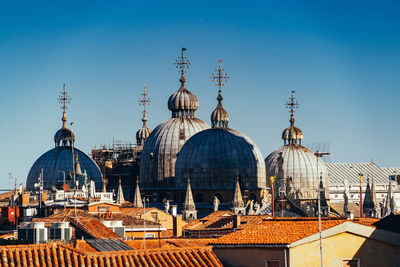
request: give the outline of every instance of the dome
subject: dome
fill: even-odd
[[[43,188],[46,190],[50,190],[53,186],[62,185],[64,181],[64,173],[65,175],[66,183],[69,177],[68,173],[74,170],[73,165],[77,158],[82,172],[86,171],[87,178],[95,182],[97,188],[101,188],[102,184],[102,175],[98,166],[87,154],[74,147],[75,137],[73,132],[67,128],[66,104],[70,102],[71,99],[65,89],[65,83],[58,99],[60,104],[62,103],[63,114],[62,119],[62,128],[57,131],[54,137],[55,147],[45,153],[36,160],[29,172],[27,177],[26,186],[28,190],[35,190],[34,185],[37,181],[43,170]],[[81,175],[77,175],[77,179],[81,179]]]
[[[172,111],[172,117],[175,118],[180,116],[185,117],[194,118],[194,112],[198,109],[199,105],[198,101],[197,96],[190,92],[185,86],[185,77],[181,77],[181,87],[173,94],[169,97],[168,102],[168,109]]]
[[[174,186],[173,178],[175,175],[175,168],[176,156],[185,142],[193,135],[210,127],[206,123],[199,119],[195,118],[183,118],[172,118],[162,123],[155,128],[145,142],[141,156],[140,173],[140,180],[143,186],[147,188],[151,187],[166,186]]]
[[[170,119],[162,123],[155,128],[146,141],[143,147],[140,162],[140,183],[145,189],[157,187],[166,188],[175,186],[175,164],[177,155],[184,144],[191,136],[202,130],[209,128],[207,124],[201,120],[195,117],[195,112],[199,106],[197,97],[185,87],[186,80],[184,76],[185,70],[190,64],[183,52],[187,49],[182,48],[181,54],[175,63],[179,70],[181,87],[169,97],[168,106],[172,113]]]
[[[217,98],[218,102],[216,109],[211,114],[212,127],[227,127],[229,122],[229,117],[228,113],[223,107],[221,102],[223,99],[221,94],[220,92]]]
[[[266,185],[264,160],[261,152],[257,146],[249,137],[238,131],[228,128],[229,117],[222,105],[223,98],[221,94],[222,79],[227,80],[228,76],[222,73],[221,63],[221,59],[217,70],[218,76],[214,74],[211,78],[217,81],[215,84],[219,87],[217,100],[218,102],[216,109],[212,112],[211,119],[213,128],[202,131],[191,137],[183,146],[178,155],[175,167],[176,173],[175,172],[176,186],[183,189],[189,176],[193,188],[198,189],[230,189],[234,188],[237,176],[240,175],[241,185],[247,189],[254,189],[265,188]]]
[[[282,139],[284,140],[284,144],[288,143],[291,144],[300,144],[301,146],[301,140],[303,139],[303,135],[302,131],[298,128],[294,126],[295,119],[294,118],[292,113],[290,120],[289,120],[291,125],[282,132]]]
[[[320,177],[322,176],[323,186],[327,189],[329,188],[328,177],[328,170],[323,160],[315,155],[312,151],[301,145],[301,141],[303,137],[302,131],[294,126],[295,119],[294,118],[295,109],[299,106],[294,95],[295,91],[292,91],[288,101],[286,103],[290,113],[290,126],[283,131],[282,138],[284,141],[284,146],[271,153],[265,160],[266,173],[267,177],[275,176],[276,193],[283,191],[295,198],[304,200],[311,199],[316,199],[320,183]],[[329,195],[327,191],[325,195]]]
[[[74,142],[75,141],[75,137],[73,133],[70,129],[66,128],[61,128],[63,129],[58,130],[55,135],[54,138],[55,145],[58,147],[59,146],[63,146],[67,145],[71,146]]]
[[[323,160],[319,158],[310,150],[300,145],[288,144],[272,152],[265,160],[266,173],[267,177],[275,176],[275,184],[278,190],[280,186],[283,190],[292,187],[295,193],[297,190],[299,199],[316,199],[320,181],[321,174],[324,187],[328,190],[328,170]],[[279,170],[280,166],[280,155],[283,160],[281,170]],[[327,191],[325,195],[329,195]]]
[[[61,147],[56,147],[48,151],[38,158],[31,168],[27,177],[26,186],[28,190],[34,190],[34,184],[38,182],[38,178],[43,168],[43,174],[44,180],[43,184],[45,189],[49,190],[54,185],[63,185],[64,171],[66,179],[68,179],[68,173],[73,171],[72,146],[59,146]],[[97,189],[102,187],[102,176],[99,168],[93,160],[85,153],[74,147],[74,156],[78,155],[78,159],[82,172],[86,171],[89,179],[95,181]]]
[[[225,128],[212,128],[200,132],[191,137],[182,148],[178,155],[175,168],[176,182],[177,187],[181,188],[185,188],[189,174],[192,187],[196,189],[231,189],[234,187],[237,175],[239,174],[242,186],[247,189],[265,188],[265,169],[264,160],[261,152],[255,143],[250,138],[236,130]]]
[[[151,130],[146,126],[143,127],[137,131],[136,135],[137,145],[139,146],[143,145],[146,140],[150,135],[151,134]]]

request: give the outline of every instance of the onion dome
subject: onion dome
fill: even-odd
[[[224,121],[216,117],[213,122],[213,128],[202,131],[192,136],[183,146],[178,155],[175,167],[176,181],[176,186],[183,189],[186,184],[186,178],[190,173],[192,187],[196,189],[227,189],[231,190],[235,187],[236,175],[239,174],[241,178],[241,184],[246,189],[265,188],[265,167],[263,157],[261,152],[257,146],[249,137],[238,131],[228,128],[226,117]],[[219,95],[221,95],[222,78],[227,76],[223,76],[219,62],[218,76],[214,77],[217,81],[217,86],[219,86]],[[224,110],[221,102],[223,98],[219,96],[217,110],[220,105],[220,110]]]
[[[67,106],[65,105],[71,100],[68,94],[65,90],[65,85],[58,99],[61,104],[62,102],[63,115],[62,119],[63,125],[61,129],[57,131],[54,138],[55,144],[55,148],[48,151],[38,158],[33,165],[30,170],[27,177],[26,186],[28,190],[34,190],[34,184],[38,182],[38,178],[43,170],[43,185],[45,190],[49,190],[54,186],[62,186],[65,177],[65,183],[71,182],[73,172],[75,171],[77,180],[81,178],[80,172],[76,166],[80,166],[80,170],[86,171],[87,177],[91,180],[95,182],[97,188],[101,188],[102,184],[102,175],[98,166],[87,154],[74,147],[75,136],[71,130],[66,127],[67,118],[66,113]]]
[[[146,86],[144,86],[144,90],[141,95],[142,95],[142,98],[138,98],[140,99],[138,101],[141,106],[142,104],[144,108],[142,112],[143,114],[142,120],[143,124],[142,128],[141,128],[136,132],[136,136],[137,146],[143,146],[143,145],[148,137],[150,136],[151,132],[151,131],[147,126],[146,124],[148,120],[146,114],[147,113],[146,109],[146,105],[149,105],[150,103],[151,102],[147,92],[146,91]]]
[[[187,57],[182,54],[186,49],[183,48],[181,54],[176,62],[177,67],[181,75],[180,80],[181,84],[181,88],[168,99],[168,108],[172,111],[172,115],[170,119],[161,123],[151,133],[144,144],[141,156],[140,173],[140,179],[141,187],[145,189],[154,188],[156,187],[161,188],[175,187],[175,183],[174,179],[175,175],[175,164],[177,155],[184,144],[190,137],[198,132],[209,128],[209,125],[195,117],[195,111],[198,107],[198,101],[196,96],[188,91],[185,87],[185,79],[184,74],[190,63],[189,64]]]
[[[298,128],[294,126],[294,124],[295,120],[293,115],[292,113],[290,120],[289,120],[291,125],[282,132],[282,139],[284,140],[284,144],[288,143],[295,144],[300,144],[301,146],[301,140],[303,139],[303,135],[302,131]]]
[[[173,118],[182,117],[193,118],[195,115],[195,111],[199,108],[199,103],[196,95],[190,92],[185,86],[186,78],[182,75],[180,80],[181,86],[176,92],[169,97],[168,102],[168,109],[171,110]]]
[[[290,123],[292,125],[283,131],[282,138],[285,144],[270,154],[265,160],[266,173],[267,177],[273,176],[277,177],[274,184],[277,188],[276,193],[283,192],[294,198],[303,200],[310,199],[316,199],[319,187],[321,181],[320,177],[322,176],[322,181],[326,189],[329,188],[328,175],[328,171],[324,161],[313,152],[300,144],[303,137],[302,131],[294,126],[294,113],[296,108],[298,108],[298,104],[293,95],[293,90],[289,99],[286,104],[291,114]],[[326,195],[330,195],[327,191]]]

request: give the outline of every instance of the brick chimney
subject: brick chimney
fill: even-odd
[[[181,214],[173,217],[173,235],[174,237],[178,237],[182,236],[182,229],[183,223]]]
[[[233,228],[239,228],[241,224],[241,216],[236,214],[236,215],[233,216]]]

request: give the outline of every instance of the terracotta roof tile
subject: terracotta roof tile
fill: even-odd
[[[219,238],[212,242],[210,244],[241,245],[264,244],[289,244],[296,241],[318,232],[318,218],[307,218],[291,219],[275,219],[265,220],[259,224],[253,225],[242,230],[234,232]],[[349,220],[343,219],[323,219],[321,223],[323,230],[327,229]]]
[[[71,223],[72,223],[78,228],[85,232],[87,234],[96,239],[120,239],[121,237],[110,229],[97,219],[95,218],[81,217],[77,218],[73,217],[75,218],[70,218]]]
[[[49,243],[51,244],[37,245],[9,246],[4,246],[0,247],[1,258],[0,259],[0,266],[40,266],[44,267],[61,266],[68,266],[75,267],[85,266],[89,267],[94,266],[100,267],[105,266],[120,266],[124,267],[131,266],[199,266],[216,266],[220,267],[222,265],[216,256],[209,247],[176,248],[128,251],[115,252],[111,253],[107,252],[86,252],[76,249],[71,246],[58,243]]]

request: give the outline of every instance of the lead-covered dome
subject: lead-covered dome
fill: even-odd
[[[63,113],[62,120],[63,124],[61,129],[57,131],[54,137],[55,147],[45,153],[36,160],[29,172],[27,177],[26,186],[28,190],[35,190],[34,186],[43,170],[43,185],[45,190],[49,190],[54,186],[61,186],[64,182],[64,174],[65,176],[66,182],[68,182],[69,174],[73,172],[74,168],[74,163],[76,167],[79,162],[80,170],[87,173],[87,178],[95,182],[97,188],[101,188],[102,184],[102,175],[98,166],[87,154],[74,147],[75,137],[74,133],[69,129],[67,128],[66,103],[69,103],[70,99],[68,94],[65,90],[65,84],[58,101],[63,104]],[[77,179],[83,178],[77,171]]]
[[[177,154],[185,143],[190,137],[198,132],[209,128],[209,125],[194,116],[199,105],[197,97],[186,88],[185,84],[186,80],[184,76],[185,69],[189,64],[188,60],[183,54],[184,48],[176,63],[181,73],[180,81],[181,86],[175,93],[171,95],[168,101],[168,107],[171,111],[171,118],[157,126],[150,135],[145,142],[141,156],[140,173],[140,181],[141,185],[144,189],[155,188],[173,188],[175,185],[175,164]]]
[[[191,184],[194,189],[232,189],[235,184],[238,173],[241,178],[241,186],[247,189],[265,188],[265,169],[264,160],[261,152],[257,146],[251,139],[241,132],[227,128],[212,128],[200,132],[191,137],[182,148],[178,155],[175,168],[176,179],[178,188],[185,188],[188,176],[190,174]]]
[[[292,91],[291,96],[286,104],[291,114],[290,119],[290,126],[283,131],[282,136],[285,145],[272,152],[265,160],[266,174],[267,178],[274,176],[277,178],[275,180],[276,194],[283,191],[299,200],[316,199],[317,196],[321,178],[324,186],[327,191],[329,187],[328,180],[328,170],[323,160],[315,155],[315,153],[300,144],[303,138],[303,134],[301,130],[294,126],[294,113],[298,105]],[[326,191],[326,195],[330,194]]]
[[[328,189],[328,170],[323,160],[319,158],[310,150],[300,145],[288,144],[271,153],[265,160],[266,173],[267,177],[274,176],[276,177],[275,184],[277,188],[275,192],[279,192],[279,187],[287,192],[291,191],[298,199],[316,199],[317,195],[321,176],[325,188]]]
[[[221,94],[222,79],[227,80],[227,75],[222,73],[221,64],[221,60],[219,61],[218,76],[214,75],[213,77],[219,89],[217,98],[218,102],[217,106],[212,113],[211,118],[213,128],[202,131],[191,137],[184,145],[178,155],[175,167],[176,175],[176,184],[178,188],[185,188],[189,176],[193,188],[198,189],[230,189],[234,188],[237,175],[241,176],[241,185],[246,189],[254,189],[265,188],[265,169],[264,160],[261,152],[257,146],[251,139],[241,132],[228,128],[229,118],[228,114],[222,105],[223,98]]]
[[[72,146],[59,146],[48,151],[38,158],[33,165],[30,170],[27,177],[26,186],[28,190],[34,190],[34,184],[37,182],[43,168],[44,185],[44,189],[50,190],[53,185],[57,187],[63,185],[64,173],[68,184],[68,174],[73,171],[73,161]],[[85,153],[75,148],[73,150],[75,157],[78,156],[78,160],[82,172],[86,171],[88,179],[95,181],[96,188],[101,188],[102,184],[102,176],[99,168],[95,162]]]

